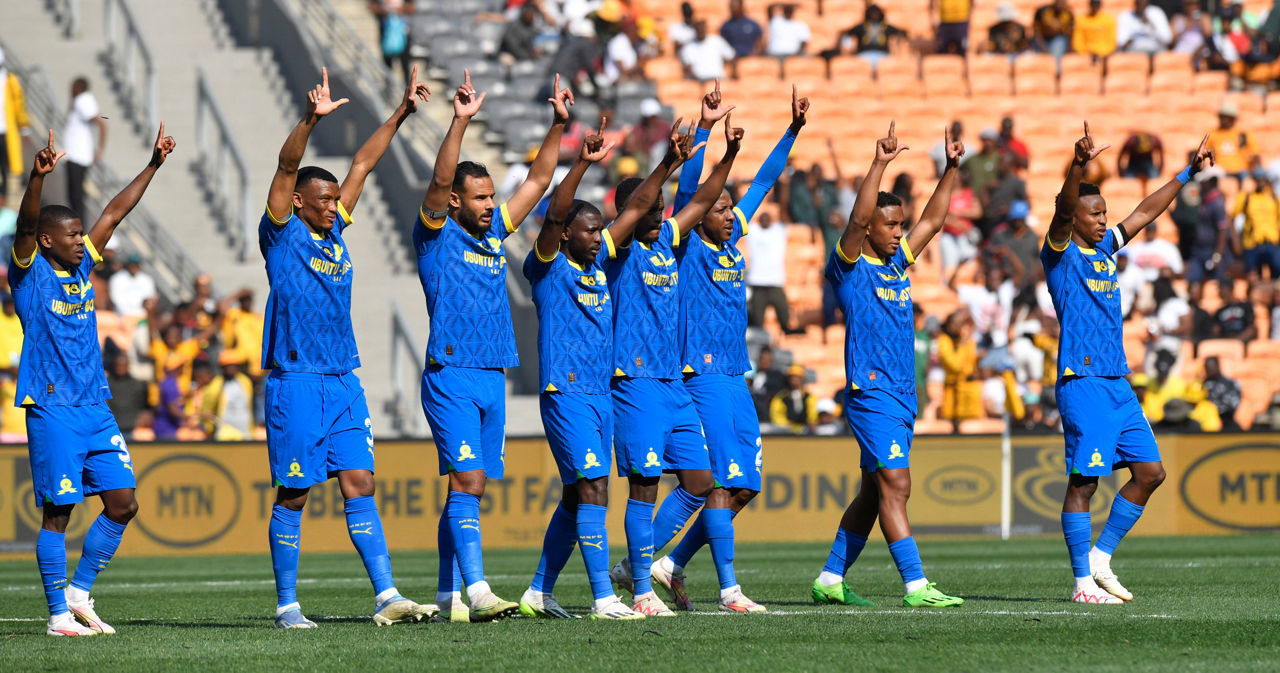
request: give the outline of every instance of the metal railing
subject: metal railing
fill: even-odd
[[[69,39],[79,36],[82,15],[81,6],[81,0],[46,0],[48,6],[54,16],[55,21],[62,29],[64,38]]]
[[[196,104],[195,137],[197,154],[194,164],[195,170],[207,183],[204,189],[217,197],[212,199],[222,229],[229,239],[239,262],[247,262],[254,239],[253,216],[250,192],[250,175],[247,165],[234,139],[231,131],[206,80],[203,70],[198,68],[196,76]]]
[[[393,431],[400,437],[426,437],[429,433],[429,427],[421,410],[420,402],[421,378],[425,368],[424,349],[417,343],[397,304],[391,301],[391,366],[390,379],[392,394],[387,411],[391,418]]]
[[[122,99],[131,103],[130,115],[145,128],[157,128],[160,121],[157,78],[152,52],[148,46],[126,0],[104,0],[104,36],[107,43],[106,58],[114,70],[122,91]]]

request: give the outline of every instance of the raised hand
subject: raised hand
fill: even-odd
[[[808,97],[798,97],[797,87],[793,84],[792,87],[792,122],[791,127],[797,131],[807,123],[807,115],[810,105]]]
[[[699,143],[694,145],[695,136],[692,123],[686,133],[681,131],[682,118],[677,118],[673,124],[669,144],[668,152],[674,155],[680,164],[687,161],[699,150],[705,146],[706,142]]]
[[[740,127],[732,127],[730,114],[726,114],[724,128],[727,147],[727,153],[736,153],[739,149],[745,133],[744,129]]]
[[[547,100],[552,104],[554,112],[554,123],[561,124],[567,123],[569,119],[569,114],[568,107],[574,105],[574,96],[568,87],[561,89],[560,84],[560,75],[556,73],[553,86],[553,96]]]
[[[33,169],[36,175],[43,176],[52,172],[60,159],[65,156],[66,152],[56,152],[54,145],[54,131],[50,129],[48,135],[48,145],[37,153],[35,157]]]
[[[958,139],[952,139],[950,135],[950,126],[944,126],[944,141],[946,156],[946,164],[948,168],[954,168],[959,166],[959,161],[965,152],[964,144]]]
[[[580,160],[591,163],[595,163],[604,159],[614,147],[614,143],[604,144],[603,132],[608,119],[602,116],[601,121],[600,128],[597,134],[590,134],[585,137],[583,142],[583,146],[580,153]]]
[[[1076,142],[1074,149],[1074,159],[1076,163],[1082,165],[1094,159],[1102,152],[1109,148],[1109,144],[1097,148],[1091,136],[1089,126],[1086,120],[1083,125],[1084,127],[1084,136]]]
[[[895,121],[891,121],[887,137],[878,140],[876,144],[876,161],[886,163],[894,159],[903,151],[909,149],[907,145],[900,144],[895,134]]]
[[[417,104],[419,100],[424,103],[428,102],[430,93],[428,85],[424,82],[417,82],[417,65],[415,65],[411,71],[411,75],[402,99],[401,106],[410,114],[416,112],[417,108]]]
[[[715,81],[714,90],[705,94],[702,100],[702,106],[701,115],[702,121],[708,124],[708,128],[729,114],[736,106],[730,106],[726,107],[722,106],[722,95],[720,87],[720,80],[718,77]]]
[[[328,77],[326,67],[322,67],[322,83],[318,85],[308,93],[308,103],[307,112],[318,117],[324,117],[343,105],[349,102],[349,98],[345,98],[335,101],[331,99]]]
[[[165,124],[162,120],[153,150],[151,164],[157,167],[163,164],[168,155],[176,148],[176,143],[172,136],[165,136]]]
[[[1207,147],[1208,134],[1207,133],[1200,145],[1192,162],[1192,166],[1193,174],[1203,169],[1207,160],[1209,166],[1213,166],[1217,160],[1213,149]]]
[[[468,119],[477,114],[487,93],[478,94],[471,82],[469,71],[464,69],[465,80],[455,93],[453,100],[455,117]]]

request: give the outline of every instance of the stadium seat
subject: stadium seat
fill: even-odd
[[[1153,96],[1167,97],[1192,95],[1193,79],[1190,72],[1182,72],[1167,70],[1157,70],[1151,77],[1149,81],[1149,93]]]
[[[925,55],[921,61],[921,74],[925,95],[931,99],[953,97],[958,94],[963,95],[967,89],[964,58],[958,55]]]
[[[1129,72],[1139,74],[1145,77],[1150,74],[1152,66],[1152,60],[1150,56],[1141,53],[1127,52],[1116,52],[1107,57],[1105,64],[1106,76],[1122,72]]]
[[[1152,64],[1154,73],[1182,74],[1189,80],[1194,71],[1191,59],[1188,54],[1176,52],[1163,52],[1155,55]]]
[[[827,79],[827,66],[825,60],[816,56],[794,56],[783,61],[782,72],[782,78],[788,83],[795,83],[801,90],[811,88],[820,82]]]
[[[996,55],[981,55],[970,57],[968,61],[968,75],[970,96],[979,99],[991,96],[1007,96],[1012,93],[1011,78],[1011,68],[1007,57]]]
[[[999,419],[969,419],[960,421],[959,426],[959,430],[960,434],[968,435],[983,434],[1001,434],[1004,432],[1005,424],[1003,420]]]
[[[1201,361],[1209,357],[1217,357],[1223,360],[1234,360],[1243,359],[1245,355],[1245,343],[1237,339],[1209,339],[1199,343],[1196,350],[1197,358]]]
[[[1090,68],[1082,70],[1071,70],[1064,67],[1059,80],[1059,95],[1064,98],[1097,96],[1101,89],[1101,82],[1100,71],[1094,68]]]
[[[830,79],[835,82],[844,77],[863,78],[871,79],[873,72],[872,67],[868,61],[855,55],[841,55],[833,57],[830,61],[828,70]]]
[[[1224,92],[1228,90],[1229,80],[1229,74],[1222,71],[1211,71],[1195,73],[1193,77],[1193,91],[1198,94]]]
[[[777,81],[781,75],[781,67],[778,58],[766,56],[751,56],[738,59],[736,63],[737,81]]]
[[[1259,358],[1272,359],[1280,361],[1280,341],[1276,341],[1267,339],[1258,339],[1248,343],[1246,350],[1250,359]],[[1276,385],[1280,389],[1280,382]]]
[[[949,435],[954,433],[955,427],[951,421],[936,419],[918,419],[915,423],[914,430],[916,435]]]
[[[1016,96],[1037,95],[1051,95],[1056,94],[1057,64],[1053,57],[1047,54],[1030,53],[1021,55],[1013,63],[1013,72],[1014,92]]]

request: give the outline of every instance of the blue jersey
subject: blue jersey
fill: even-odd
[[[1124,243],[1114,229],[1106,232],[1095,249],[1083,249],[1070,240],[1064,246],[1054,246],[1047,238],[1040,252],[1048,289],[1061,326],[1057,365],[1059,376],[1124,376],[1130,372],[1123,348],[1123,328],[1114,254]]]
[[[35,251],[28,260],[19,260],[13,255],[8,268],[8,280],[24,335],[15,398],[15,406],[34,405],[40,406],[63,405],[78,406],[95,404],[110,398],[98,340],[94,292],[89,276],[94,265],[102,260],[87,235],[84,239],[85,255],[80,265],[67,271],[56,271],[44,257]]]
[[[475,368],[501,368],[519,366],[506,282],[507,272],[502,241],[516,229],[505,204],[493,211],[490,227],[482,241],[473,237],[451,217],[430,221],[422,211],[414,228],[414,241],[418,259],[418,271],[425,295],[430,321],[430,330],[427,352],[428,361],[444,365]]]
[[[278,368],[283,371],[328,374],[345,374],[361,366],[351,320],[351,294],[354,271],[350,256],[341,234],[351,222],[350,216],[340,203],[332,229],[323,234],[315,233],[294,212],[285,220],[277,220],[268,210],[258,225],[260,249],[265,261],[270,290],[265,310],[262,361],[262,369]]]
[[[916,261],[905,237],[898,250],[885,263],[863,254],[851,261],[837,244],[832,251],[824,275],[835,292],[846,320],[845,353],[846,377],[852,389],[871,390],[877,389],[915,395],[914,323],[910,281],[905,270]]]
[[[616,258],[602,261],[613,300],[614,341],[612,366],[614,375],[641,378],[676,379],[680,377],[681,367],[680,334],[671,327],[678,324],[680,314],[678,286],[679,275],[675,252],[681,243],[680,229],[674,218],[662,222],[658,238],[651,244],[635,241],[625,248],[618,248]]]
[[[547,261],[542,258],[536,247],[530,252],[523,266],[523,273],[531,282],[533,299],[539,319],[538,341],[540,389],[547,392],[578,393],[601,395],[608,394],[612,370],[610,357],[613,347],[613,308],[605,272],[599,266],[601,262],[615,258],[615,246],[606,230],[601,251],[589,267],[581,267],[559,251]]]

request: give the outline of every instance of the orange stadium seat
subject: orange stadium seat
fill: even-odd
[[[1247,347],[1247,351],[1249,359],[1258,358],[1267,358],[1280,360],[1280,341],[1276,341],[1265,339],[1259,339],[1250,342]],[[1280,383],[1276,386],[1280,389]]]
[[[925,95],[930,98],[946,98],[964,94],[967,89],[964,58],[958,55],[925,55],[921,61],[921,74]]]
[[[960,421],[959,428],[960,434],[1002,434],[1005,426],[1004,421],[1000,419],[969,419]]]
[[[1103,89],[1106,94],[1139,95],[1145,95],[1148,88],[1149,75],[1145,72],[1124,69],[1120,70],[1108,70],[1103,78]]]
[[[827,71],[825,59],[814,56],[795,56],[786,59],[783,63],[782,77],[789,83],[794,83],[801,88],[807,88],[803,85],[807,84],[811,87],[816,85],[820,82],[827,79]]]
[[[1197,350],[1198,359],[1202,361],[1209,357],[1218,357],[1222,360],[1236,360],[1243,359],[1245,354],[1245,344],[1237,339],[1209,339],[1199,343]]]
[[[1115,52],[1106,59],[1105,70],[1107,75],[1123,72],[1132,72],[1146,76],[1150,74],[1152,65],[1151,57],[1145,54],[1130,52]]]
[[[954,426],[951,421],[935,419],[918,419],[915,423],[914,429],[915,435],[949,435],[954,433]]]
[[[1154,73],[1176,73],[1181,74],[1190,79],[1194,71],[1190,55],[1176,52],[1163,52],[1155,55],[1152,63]]]
[[[737,77],[739,81],[774,81],[779,79],[781,74],[780,64],[777,58],[766,56],[752,56],[742,58],[737,61]]]
[[[1228,73],[1220,71],[1203,72],[1195,73],[1193,77],[1193,91],[1198,94],[1220,92],[1228,91],[1229,77]]]
[[[1011,76],[1011,67],[1007,58],[999,55],[979,55],[968,58],[968,75],[970,95],[975,98],[981,98],[991,96],[1007,96],[1012,93]]]
[[[1054,58],[1047,54],[1029,53],[1018,56],[1012,67],[1015,94],[1019,96],[1031,94],[1052,94],[1056,93],[1057,64]]]
[[[1182,72],[1167,70],[1157,70],[1151,77],[1149,81],[1149,90],[1151,95],[1167,97],[1178,96],[1187,96],[1192,93],[1193,79],[1190,72]]]
[[[668,80],[683,79],[683,66],[679,59],[673,56],[659,56],[647,60],[643,67],[645,75],[648,79],[660,82]]]
[[[829,63],[829,75],[831,80],[836,81],[843,77],[864,78],[870,79],[872,75],[872,67],[868,61],[855,55],[839,55],[831,59]]]

